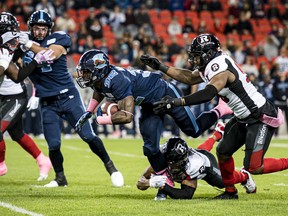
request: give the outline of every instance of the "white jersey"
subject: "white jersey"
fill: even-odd
[[[20,83],[16,83],[11,80],[11,79],[6,76],[5,75],[2,83],[2,85],[0,85],[0,95],[13,95],[22,93],[23,91],[22,85]]]
[[[199,152],[194,149],[190,149],[189,155],[188,158],[188,162],[185,170],[187,175],[189,175],[190,179],[198,179],[196,180],[202,179],[208,174],[205,172],[207,167],[211,167],[211,165],[210,161],[206,155]]]
[[[266,100],[262,94],[258,92],[256,88],[250,81],[247,77],[246,73],[241,70],[240,68],[231,57],[225,54],[222,54],[211,60],[207,65],[205,69],[204,73],[200,73],[201,78],[208,84],[212,78],[216,75],[227,70],[228,70],[235,75],[236,79],[233,83],[227,85],[218,93],[233,111],[235,116],[240,119],[244,119],[248,117],[252,112],[252,111],[257,109],[263,106],[266,102]]]

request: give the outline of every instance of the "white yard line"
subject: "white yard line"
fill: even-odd
[[[43,214],[40,214],[26,210],[27,209],[20,208],[9,203],[1,202],[0,200],[0,206],[2,206],[2,207],[10,209],[11,211],[20,213],[32,216],[43,216]]]

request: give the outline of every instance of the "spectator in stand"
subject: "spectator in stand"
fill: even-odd
[[[288,2],[286,2],[285,5],[285,10],[283,14],[282,15],[281,19],[282,19],[284,23],[288,23]]]
[[[251,4],[246,0],[247,1],[243,1],[243,4],[241,13],[244,13],[247,20],[249,20],[251,18],[252,14]]]
[[[53,0],[53,2],[52,3],[55,10],[55,14],[57,18],[58,17],[62,15],[67,9],[66,8],[66,4],[64,2],[66,1],[62,0]]]
[[[277,71],[277,76],[274,81],[272,91],[273,96],[274,100],[274,104],[278,107],[285,113],[286,127],[286,134],[288,134],[288,71],[284,72]],[[278,130],[277,129],[276,134],[278,134]]]
[[[110,14],[109,19],[110,26],[112,27],[113,31],[117,38],[118,37],[123,35],[124,29],[123,24],[124,24],[126,20],[125,13],[122,12],[119,6],[115,6],[113,10]]]
[[[103,36],[103,31],[102,26],[98,19],[96,18],[95,18],[88,30],[89,34],[94,38],[92,39],[101,39]]]
[[[226,42],[226,46],[227,50],[231,53],[232,56],[236,50],[237,43],[236,45],[233,39],[228,37]]]
[[[89,14],[87,18],[86,18],[84,22],[85,22],[86,29],[88,30],[89,28],[92,24],[95,18],[95,8],[91,7],[89,9]]]
[[[228,15],[232,15],[236,18],[238,19],[240,15],[240,13],[242,10],[240,6],[240,4],[238,0],[232,0],[234,1],[230,1],[229,4],[230,4],[229,6]]]
[[[223,25],[221,19],[220,20],[217,16],[215,19],[214,17],[214,33],[218,33],[222,34],[223,32],[223,26],[222,28]]]
[[[78,33],[77,31],[77,36],[78,40],[84,39],[86,38],[88,34],[88,29],[87,31],[86,25],[85,23],[81,23],[79,29]]]
[[[182,27],[180,23],[178,22],[178,18],[175,16],[173,16],[170,23],[169,22],[168,28],[168,30],[167,28],[169,35],[170,33],[170,36],[176,35],[180,35],[182,32]]]
[[[201,20],[198,27],[197,32],[199,34],[207,33],[208,31],[207,32],[208,28],[207,30],[207,25],[205,20]]]
[[[96,47],[94,43],[93,37],[92,36],[88,34],[86,38],[86,43],[83,45],[79,46],[78,51],[78,52],[82,54],[83,53],[91,49],[96,49]]]
[[[173,63],[174,63],[174,67],[181,68],[185,68],[186,64],[188,61],[188,55],[185,49],[181,49],[180,53],[177,55]]]
[[[138,13],[135,14],[136,19],[136,23],[138,27],[141,27],[142,25],[147,24],[151,26],[151,22],[149,14],[147,13],[147,9],[145,5],[141,5],[140,9],[139,9]]]
[[[254,63],[254,57],[252,56],[246,56],[246,58],[244,64],[242,66],[243,71],[249,75],[250,74],[254,74],[255,77],[258,77],[259,76],[259,72],[257,67]]]
[[[218,0],[211,0],[208,4],[208,10],[211,11],[221,11],[222,9],[222,5],[220,1]]]
[[[235,20],[234,15],[229,15],[228,18],[228,20],[224,28],[224,34],[227,34],[225,35],[232,33],[237,33],[237,27],[235,23]]]
[[[279,8],[277,6],[277,0],[272,0],[270,4],[269,2],[270,6],[269,9],[267,11],[267,17],[269,20],[276,19],[280,20],[281,18],[281,16]]]
[[[55,22],[57,30],[61,31],[65,31],[66,33],[73,32],[75,31],[76,25],[75,20],[70,17],[67,11],[64,11],[63,14],[56,18],[56,24]]]
[[[134,37],[136,36],[138,32],[138,28],[136,24],[136,18],[134,14],[133,8],[132,6],[128,6],[125,12],[126,20],[124,24],[127,31],[129,31],[132,36]]]
[[[240,14],[240,16],[239,20],[237,24],[237,30],[240,35],[251,35],[255,34],[253,32],[253,28],[251,22],[249,20],[246,16],[245,12],[242,11]]]
[[[169,55],[172,56],[174,54],[179,54],[182,48],[178,43],[178,40],[176,36],[172,36],[174,37],[171,37],[171,44],[169,45],[169,49],[168,49],[169,51]]]
[[[264,54],[269,61],[273,59],[273,58],[278,56],[278,54],[280,43],[276,36],[272,34],[270,34],[266,36],[266,40],[262,45],[264,50]]]
[[[36,5],[35,10],[39,11],[37,10],[43,10],[47,11],[50,15],[53,21],[56,17],[55,9],[53,5],[50,1],[46,0],[42,0]]]
[[[251,46],[251,41],[249,40],[244,40],[243,43],[243,50],[247,56],[248,55],[253,56],[254,54],[254,49],[252,45]]]
[[[11,14],[13,14],[15,16],[22,16],[22,8],[21,1],[19,0],[14,0],[13,4],[10,9]]]
[[[236,49],[234,53],[233,54],[234,59],[238,65],[239,63],[240,65],[244,63],[246,56],[245,52],[243,50],[243,45],[240,43],[236,45]]]
[[[272,80],[270,75],[269,74],[265,74],[263,77],[263,80],[259,82],[259,91],[264,97],[272,102],[274,102],[274,98],[272,92],[273,84],[273,80]]]
[[[110,50],[107,44],[107,42],[106,38],[102,38],[101,40],[101,44],[99,48],[98,49],[106,53],[110,53]]]
[[[275,66],[277,66],[279,72],[286,74],[288,73],[288,48],[284,46],[283,47],[282,46],[280,50],[280,54],[279,56],[275,58],[274,63]]]
[[[253,4],[252,5],[252,18],[256,19],[260,19],[265,18],[265,16],[264,3],[261,1],[257,1],[259,0],[253,2],[257,2]]]
[[[183,28],[182,33],[193,33],[194,31],[194,27],[193,27],[191,18],[187,17],[185,17],[185,20]]]
[[[96,17],[100,22],[102,26],[109,25],[109,19],[110,15],[108,10],[107,9],[104,4],[100,7],[99,13],[96,14]]]

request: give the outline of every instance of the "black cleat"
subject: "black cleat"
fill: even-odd
[[[238,199],[238,191],[233,192],[229,192],[225,191],[225,192],[213,198],[216,199],[223,200],[234,199]]]
[[[59,172],[61,173],[56,173],[56,178],[49,183],[43,186],[46,187],[50,187],[48,188],[55,187],[67,187],[68,185],[68,183],[64,174],[64,172]]]

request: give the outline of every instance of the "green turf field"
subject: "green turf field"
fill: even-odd
[[[246,194],[241,185],[238,186],[239,200],[235,201],[216,201],[210,199],[221,192],[201,181],[195,193],[193,200],[179,200],[153,201],[157,189],[149,189],[145,191],[137,190],[135,183],[143,171],[148,165],[146,158],[142,156],[142,141],[138,139],[104,139],[105,144],[114,162],[124,175],[126,185],[122,188],[114,188],[111,183],[110,178],[100,160],[91,153],[87,145],[79,139],[63,140],[62,149],[65,159],[64,164],[66,176],[69,184],[68,188],[46,188],[40,187],[54,178],[53,170],[45,182],[37,182],[38,172],[36,161],[15,143],[7,138],[6,143],[6,163],[8,167],[7,175],[0,177],[0,216],[17,215],[55,215],[59,216],[66,215],[107,215],[111,216],[134,215],[160,216],[165,215],[214,215],[243,215],[247,216],[266,215],[288,215],[288,171],[284,171],[273,174],[253,177],[257,185],[257,194]],[[274,139],[265,157],[288,157],[288,140]],[[239,151],[235,156],[235,164],[239,169],[242,165],[244,151]],[[47,148],[44,140],[36,140],[40,147],[47,156]],[[189,138],[188,145],[195,147],[204,140],[198,139],[193,141]],[[17,213],[18,209],[22,213]]]

